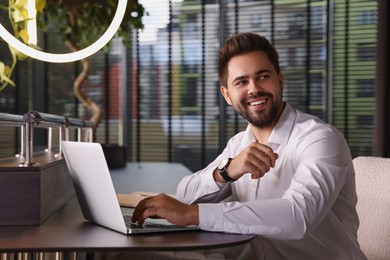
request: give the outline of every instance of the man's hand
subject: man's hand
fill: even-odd
[[[165,194],[160,194],[155,196],[147,198],[139,202],[134,211],[132,218],[132,222],[137,222],[139,226],[142,226],[146,218],[152,217],[150,218],[156,217],[163,218],[176,225],[182,226],[195,225],[199,225],[199,214],[197,205],[188,205],[181,202],[177,200],[172,197]]]
[[[274,153],[270,147],[263,144],[257,142],[253,142],[244,150],[235,157],[231,162],[227,168],[228,176],[234,179],[239,179],[243,174],[250,173],[252,179],[257,179],[264,176],[264,174],[268,172],[270,168],[275,166],[275,162],[278,158],[278,154]],[[218,181],[220,178],[214,178]]]

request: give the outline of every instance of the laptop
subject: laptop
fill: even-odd
[[[131,223],[131,215],[127,215],[122,213],[106,161],[102,147],[99,143],[94,143],[67,141],[62,141],[61,143],[64,156],[76,193],[84,218],[91,222],[110,229],[126,234],[133,234],[180,231],[195,230],[200,230],[195,226],[187,226],[185,227],[177,226],[163,219],[146,219],[142,228],[137,225],[139,224]]]

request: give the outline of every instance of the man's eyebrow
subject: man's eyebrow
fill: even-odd
[[[235,81],[239,81],[247,78],[249,77],[246,75],[242,75],[244,76],[239,76],[233,79],[232,82],[233,84]]]
[[[265,72],[270,73],[271,73],[271,71],[267,69],[264,69],[260,70],[256,72],[255,71],[255,75],[259,75],[265,73]]]

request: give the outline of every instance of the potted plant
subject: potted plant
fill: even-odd
[[[103,34],[111,22],[116,10],[118,0],[35,0],[37,15],[38,27],[45,31],[48,28],[47,24],[55,24],[59,32],[63,37],[65,43],[71,51],[75,51],[85,48],[95,41],[99,35]],[[82,64],[81,70],[73,83],[73,89],[75,97],[93,114],[89,120],[93,122],[95,131],[101,121],[103,113],[101,107],[88,97],[88,95],[82,90],[83,84],[89,75],[89,59],[84,59],[79,62]],[[28,43],[27,24],[29,20],[27,10],[27,4],[28,0],[9,0],[8,6],[0,6],[0,8],[8,10],[10,21],[15,37],[27,44]],[[124,18],[117,32],[127,46],[131,46],[132,32],[132,28],[143,29],[142,18],[146,13],[142,5],[138,3],[138,0],[129,0],[127,6]],[[13,61],[11,65],[7,65],[0,61],[0,91],[8,85],[16,86],[11,79],[12,72],[18,60],[27,58],[26,56],[18,52],[11,46],[9,46]],[[110,46],[107,46],[103,49],[108,50]]]

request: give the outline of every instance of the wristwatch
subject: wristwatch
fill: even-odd
[[[227,181],[228,182],[232,182],[237,180],[228,176],[227,169],[227,168],[230,163],[232,159],[233,158],[224,158],[219,164],[217,168],[219,173],[223,179]]]

